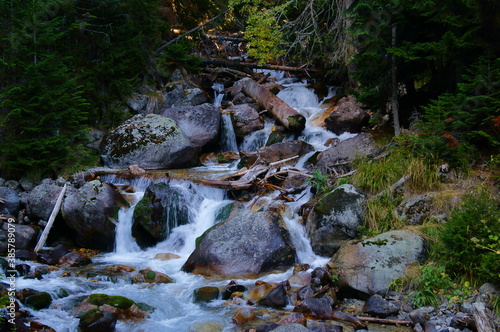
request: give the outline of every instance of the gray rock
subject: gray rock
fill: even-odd
[[[32,190],[36,185],[35,181],[32,180],[25,177],[23,177],[19,179],[19,182],[23,190],[28,192]]]
[[[433,199],[438,194],[434,193],[426,193],[428,194],[421,195],[414,197],[408,201],[403,203],[399,206],[397,210],[403,220],[410,224],[416,224],[421,225],[430,215]]]
[[[80,246],[88,248],[106,250],[112,250],[114,246],[115,234],[115,224],[117,221],[118,211],[121,206],[127,206],[128,204],[116,189],[110,185],[97,180],[84,184],[79,190],[71,189],[62,206],[62,212],[66,223],[74,232],[74,237],[76,241]]]
[[[407,265],[415,261],[422,262],[426,255],[424,240],[418,235],[406,230],[399,230],[384,233],[372,238],[364,240],[353,240],[346,243],[337,251],[328,264],[332,274],[339,275],[339,284],[341,293],[365,299],[374,294],[385,294],[391,281],[404,275]]]
[[[160,110],[160,114],[168,118],[175,120],[178,126],[196,147],[202,147],[208,144],[214,144],[217,140],[220,132],[221,116],[219,110],[212,105],[206,103],[198,106],[191,106],[173,107]]]
[[[231,113],[234,120],[235,134],[239,139],[243,139],[247,135],[255,131],[259,130],[263,128],[263,123],[260,116],[256,110],[250,106],[246,104],[239,105],[232,105],[225,110]]]
[[[148,96],[142,94],[136,93],[135,93],[127,100],[127,104],[131,109],[137,113],[143,113],[147,104],[148,100]]]
[[[171,168],[187,167],[197,164],[197,149],[179,127],[174,120],[160,115],[152,114],[146,115],[137,115],[126,121],[107,135],[103,141],[102,154],[104,165],[113,168],[125,168],[131,165],[137,165],[144,169]]]
[[[54,184],[41,184],[37,186],[29,193],[27,201],[27,214],[30,219],[35,220],[41,219],[47,221],[55,205],[60,192],[62,188]]]
[[[363,126],[367,126],[370,117],[361,107],[361,105],[355,102],[353,97],[349,98],[345,97],[338,101],[335,109],[329,117],[325,121],[326,127],[330,130],[339,135],[345,132],[356,133],[360,132]]]
[[[309,318],[324,320],[332,319],[333,315],[332,307],[330,301],[325,297],[320,298],[308,298],[304,300],[297,304],[293,310],[293,312],[300,312],[305,316]]]
[[[355,238],[358,229],[362,224],[364,216],[364,211],[367,199],[365,195],[354,186],[347,184],[338,187],[320,199],[309,214],[307,219],[306,228],[307,233],[311,241],[312,248],[315,253],[326,256],[332,256],[345,241]]]
[[[317,166],[322,169],[330,169],[333,165],[354,160],[355,157],[360,156],[365,156],[375,151],[376,149],[375,142],[371,134],[366,133],[362,133],[353,137],[337,143],[337,144],[320,153],[317,158]]]
[[[397,301],[388,301],[384,299],[381,295],[375,294],[368,299],[365,303],[363,310],[363,312],[373,316],[385,318],[393,315],[397,315],[401,308],[401,303]]]
[[[14,190],[5,186],[0,186],[0,197],[5,201],[2,203],[0,203],[0,214],[7,214],[16,215],[19,211],[21,207],[20,201],[18,193]]]
[[[10,244],[15,244],[15,249],[18,250],[26,249],[34,247],[36,241],[36,237],[37,231],[33,227],[26,225],[15,224],[11,224],[4,222],[3,223],[0,229],[0,253],[3,254],[7,252],[8,248],[9,233],[11,233],[14,228],[15,242]]]
[[[182,268],[183,271],[213,276],[234,277],[252,276],[292,267],[295,262],[295,249],[291,243],[290,236],[278,214],[269,212],[260,212],[250,213],[246,210],[242,210],[239,214],[207,231],[202,237],[201,241]]]
[[[310,330],[302,325],[297,323],[293,323],[291,324],[287,324],[280,326],[275,329],[271,330],[274,332],[309,332]]]
[[[22,190],[22,188],[18,181],[14,180],[8,180],[2,185],[8,188],[17,192],[23,191]]]

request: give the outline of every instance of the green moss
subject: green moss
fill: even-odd
[[[120,309],[127,309],[131,307],[135,302],[123,296],[112,296],[104,294],[92,294],[88,297],[87,302],[95,305],[100,306],[107,304]]]
[[[290,116],[287,118],[288,124],[288,129],[292,131],[293,132],[300,133],[305,127],[305,118],[301,115],[293,115],[295,116]]]
[[[215,218],[215,222],[217,223],[225,220],[229,217],[234,206],[234,203],[230,203],[220,208],[217,213]]]
[[[153,271],[148,271],[146,274],[145,278],[150,280],[154,280],[156,276],[156,273]]]

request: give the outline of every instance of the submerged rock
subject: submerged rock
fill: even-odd
[[[290,236],[278,214],[269,212],[256,212],[251,214],[245,210],[231,219],[221,223],[206,232],[196,248],[182,268],[183,271],[212,276],[231,277],[253,276],[265,273],[292,267],[295,262],[295,249],[291,243]]]
[[[86,248],[106,250],[112,250],[114,246],[115,236],[115,225],[118,219],[118,211],[120,207],[129,205],[126,201],[114,187],[98,180],[85,183],[80,189],[75,190],[66,197],[62,206],[62,213],[67,225],[74,231],[74,238],[79,245]]]
[[[356,237],[358,228],[362,225],[367,197],[354,186],[347,184],[338,187],[320,199],[314,206],[307,219],[306,228],[307,233],[311,241],[312,248],[315,253],[326,256],[332,256],[345,241],[352,239]]]
[[[406,230],[401,230],[384,233],[370,239],[349,241],[342,246],[327,264],[332,273],[339,276],[340,292],[345,295],[353,295],[365,299],[374,294],[384,294],[387,290],[390,283],[393,279],[404,276],[407,265],[415,261],[422,262],[426,254],[424,240],[418,235]]]
[[[146,115],[137,115],[126,121],[112,131],[104,138],[102,146],[102,158],[105,166],[113,168],[125,168],[129,165],[137,165],[143,169],[176,168],[194,166],[197,162],[197,148],[180,128],[174,120],[157,114],[150,114]]]

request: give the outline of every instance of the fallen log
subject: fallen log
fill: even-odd
[[[333,314],[332,319],[335,320],[346,323],[352,324],[355,328],[355,330],[361,329],[365,330],[367,329],[367,325],[360,321],[360,319],[354,316],[345,313],[341,311],[334,311]]]
[[[300,67],[287,66],[275,65],[260,65],[256,63],[244,62],[237,61],[233,60],[225,60],[215,59],[203,58],[201,59],[205,64],[210,65],[223,66],[236,68],[243,67],[254,69],[254,68],[259,69],[263,69],[280,70],[292,72],[301,72],[306,73],[311,72],[315,72],[318,70],[314,68]]]
[[[235,89],[240,89],[243,93],[251,98],[255,101],[270,114],[284,125],[289,130],[297,134],[301,133],[305,126],[306,118],[271,92],[258,84],[253,80],[249,78],[244,78],[235,84]]]

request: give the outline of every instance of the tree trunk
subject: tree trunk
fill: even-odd
[[[237,88],[240,88],[242,92],[256,101],[259,105],[265,109],[275,118],[279,121],[289,130],[299,135],[305,127],[306,118],[286,103],[268,90],[262,87],[253,80],[249,78],[245,78],[237,82]]]
[[[398,89],[397,74],[396,59],[395,55],[392,55],[392,88],[391,105],[393,117],[395,136],[399,136],[401,132],[399,118],[399,107],[397,97],[398,99]],[[397,35],[397,28],[395,24],[392,28],[392,48],[396,47]]]

